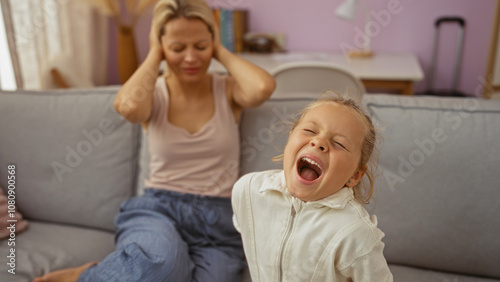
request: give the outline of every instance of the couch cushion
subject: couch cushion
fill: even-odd
[[[441,272],[418,268],[398,265],[390,264],[389,263],[389,267],[394,277],[394,281],[415,282],[429,281],[444,282],[496,282],[500,281],[500,280],[487,278],[482,278],[475,276],[470,276],[453,273]]]
[[[380,175],[377,179],[375,196],[370,210],[379,216],[379,226],[386,234],[384,240],[386,244],[385,252],[387,260],[392,263],[500,278],[500,241],[497,236],[500,232],[500,194],[498,173],[500,165],[500,102],[474,99],[424,97],[412,98],[400,96],[378,95],[366,95],[364,101],[373,114],[378,126],[382,127],[383,143],[380,150]]]
[[[36,277],[44,274],[50,271],[79,266],[85,263],[95,261],[100,261],[107,255],[114,250],[114,234],[110,232],[87,228],[75,227],[64,225],[44,223],[35,221],[31,221],[28,231],[17,235],[15,239],[15,246],[8,246],[8,241],[4,240],[0,242],[0,262],[3,270],[0,274],[0,281],[31,281]],[[7,272],[12,267],[7,263],[10,263],[10,248],[15,248],[15,276]],[[19,280],[12,280],[14,278]]]
[[[294,97],[285,98],[271,98],[259,107],[244,110],[240,122],[240,142],[241,140],[240,171],[241,175],[252,172],[273,169],[282,168],[282,162],[273,162],[272,158],[282,154],[288,138],[288,134],[297,118],[300,110],[313,101],[315,95],[296,94]]]
[[[139,127],[124,120],[113,108],[113,99],[118,89],[114,86],[84,90],[73,90],[38,92],[34,91],[0,92],[0,145],[0,186],[7,187],[7,164],[16,165],[16,205],[27,219],[32,219],[100,228],[110,230],[114,229],[114,219],[121,203],[133,195],[135,190],[136,172],[137,139]]]

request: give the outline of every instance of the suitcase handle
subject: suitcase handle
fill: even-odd
[[[435,25],[436,28],[439,27],[440,24],[444,22],[456,22],[463,28],[465,25],[465,20],[461,17],[441,17],[436,20]]]
[[[432,91],[434,87],[434,75],[437,58],[438,39],[439,29],[439,25],[444,22],[457,22],[460,26],[458,33],[458,47],[456,55],[454,71],[452,86],[452,90],[456,92],[461,66],[462,53],[463,45],[464,32],[465,28],[465,21],[462,17],[456,16],[447,16],[436,19],[435,24],[434,40],[433,53],[431,62],[430,73],[430,78],[428,81],[428,91]]]

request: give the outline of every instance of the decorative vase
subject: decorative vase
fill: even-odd
[[[134,32],[133,27],[124,25],[120,25],[118,29],[117,52],[117,58],[118,72],[121,83],[125,83],[138,67],[138,57],[135,43]]]

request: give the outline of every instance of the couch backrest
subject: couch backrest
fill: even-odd
[[[259,107],[251,109],[244,110],[240,121],[240,144],[241,148],[240,163],[240,174],[243,175],[250,172],[272,169],[282,168],[282,163],[273,161],[273,157],[280,156],[283,152],[289,133],[294,121],[297,119],[299,111],[306,105],[312,101],[311,97],[302,98],[298,94],[296,98],[271,98]]]
[[[497,175],[500,167],[500,102],[457,98],[407,97],[395,95],[364,95],[363,103],[380,129],[383,142],[380,147],[379,168],[374,197],[367,209],[378,216],[379,226],[387,236],[382,240],[386,243],[385,252],[387,260],[392,263],[470,274],[500,278],[500,241],[497,237],[500,232],[500,188]],[[282,153],[288,137],[289,127],[285,128],[281,122],[295,121],[297,112],[313,100],[309,98],[271,99],[258,108],[245,110],[241,122],[241,173],[277,168],[281,168],[281,164],[272,162],[272,157]]]
[[[377,180],[375,197],[371,208],[379,217],[380,227],[386,234],[386,256],[389,262],[448,271],[500,278],[500,241],[497,236],[500,232],[500,189],[498,173],[500,166],[500,101],[474,99],[421,97],[417,99],[399,96],[375,96],[367,95],[364,101],[377,123],[383,130],[383,144],[380,151],[380,175]]]
[[[114,230],[114,219],[122,202],[132,196],[135,192],[138,126],[125,121],[113,108],[113,100],[118,88],[111,87],[83,90],[49,91],[45,92],[33,91],[0,92],[0,186],[7,190],[7,164],[13,164],[16,168],[16,179],[15,188],[17,208],[29,219],[71,224],[110,230]]]

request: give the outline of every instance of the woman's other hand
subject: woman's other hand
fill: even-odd
[[[163,51],[161,43],[161,40],[160,31],[155,29],[154,20],[153,20],[151,24],[150,32],[149,37],[150,44],[150,48],[149,52],[151,53],[155,53],[161,57],[163,60],[164,58]]]
[[[213,34],[213,48],[214,52],[213,57],[219,61],[220,61],[220,59],[221,49],[225,49],[226,48],[222,45],[220,37],[220,31],[219,27],[215,25],[214,27]]]

